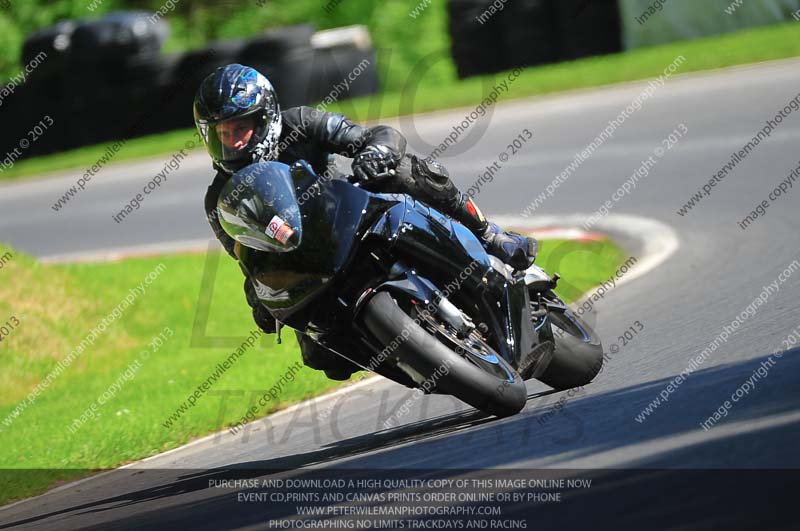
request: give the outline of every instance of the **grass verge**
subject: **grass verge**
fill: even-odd
[[[235,424],[259,396],[284,377],[279,395],[257,408],[259,417],[341,385],[308,368],[289,369],[301,359],[293,333],[286,333],[281,346],[274,343],[274,336],[263,336],[241,355],[188,409],[169,422],[185,401],[236,350],[255,327],[242,293],[242,276],[234,261],[217,254],[189,254],[130,259],[113,263],[58,265],[45,265],[0,244],[0,326],[13,317],[18,323],[0,343],[0,449],[0,504],[41,493],[50,486],[174,448],[190,440]],[[562,295],[570,300],[613,275],[625,256],[611,241],[583,242],[548,240],[543,242],[538,264],[554,266],[570,284]],[[68,356],[134,289],[137,295],[78,356]],[[191,347],[193,331],[214,339],[220,346]],[[33,390],[60,366],[64,368],[33,401],[27,399]],[[205,269],[218,263],[217,272],[205,293],[200,293]],[[208,307],[208,323],[196,325],[198,310]]]
[[[500,101],[656,77],[680,54],[687,58],[676,73],[684,73],[800,56],[800,24],[786,23],[689,41],[683,41],[617,54],[529,68],[509,86],[509,91],[501,95]],[[484,84],[490,86],[497,80],[505,79],[505,74],[472,78],[447,84],[426,85],[423,79],[417,89],[402,93],[387,93],[338,102],[327,107],[331,111],[344,113],[357,121],[377,120],[416,113],[475,105],[481,101]],[[84,169],[91,166],[105,150],[108,143],[21,161],[0,174],[0,179],[9,179],[67,169]],[[129,140],[115,158],[115,162],[171,153],[182,147],[193,135],[192,128]]]

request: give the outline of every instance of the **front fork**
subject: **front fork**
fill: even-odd
[[[496,338],[495,345],[497,352],[515,369],[521,366],[534,345],[535,340],[531,315],[529,293],[524,277],[506,278],[496,270],[490,268],[486,274],[486,290],[476,299],[481,312],[481,319],[489,329],[480,332],[489,332]],[[393,265],[389,274],[390,280],[363,292],[356,301],[354,314],[358,313],[370,296],[379,291],[389,291],[417,301],[419,305],[449,324],[459,336],[466,337],[476,326],[471,318],[459,309],[430,281],[417,274],[415,270],[398,262]]]
[[[525,272],[523,277],[529,296],[535,304],[535,310],[531,304],[530,314],[535,338],[532,350],[521,363],[518,369],[524,379],[536,378],[544,373],[553,357],[555,348],[555,340],[550,321],[550,314],[555,313],[563,313],[569,308],[545,295],[552,292],[557,286],[560,277],[557,273],[551,278],[542,268],[532,264]]]
[[[386,291],[403,294],[415,300],[427,310],[452,326],[459,335],[465,336],[476,327],[471,319],[457,308],[434,284],[425,278],[417,275],[416,271],[399,262],[393,265],[389,273],[390,279],[376,287],[364,291],[356,302],[354,314],[358,313],[370,295],[378,291]]]

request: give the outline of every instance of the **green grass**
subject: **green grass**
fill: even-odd
[[[679,55],[686,57],[677,74],[798,56],[800,52],[800,24],[788,23],[689,41],[684,41],[617,54],[529,68],[509,86],[509,91],[501,96],[501,101],[656,77]],[[484,85],[492,86],[495,80],[504,80],[506,73],[446,83],[425,83],[424,78],[415,91],[385,93],[344,101],[328,106],[327,110],[343,113],[358,121],[374,120],[444,109],[475,105],[481,102]],[[1,180],[60,170],[90,167],[105,150],[107,143],[62,153],[21,161],[7,171],[0,173]],[[115,162],[142,157],[172,153],[194,134],[192,129],[178,131],[130,140],[115,158]]]
[[[263,336],[168,430],[162,424],[255,327],[242,292],[242,275],[234,261],[222,255],[210,295],[209,320],[203,333],[209,337],[236,336],[226,347],[194,348],[190,346],[206,255],[192,254],[133,259],[101,264],[44,265],[0,244],[0,256],[14,255],[0,270],[0,325],[14,315],[21,324],[0,343],[0,469],[11,469],[0,476],[0,504],[42,492],[53,484],[124,464],[178,446],[194,438],[234,425],[251,404],[251,391],[268,389],[300,358],[294,335],[288,330],[281,345],[274,343],[274,336]],[[609,241],[582,243],[544,240],[538,264],[557,269],[571,284],[562,283],[563,295],[570,300],[611,276],[624,258],[622,251]],[[137,299],[23,411],[7,425],[8,416],[85,336],[161,263],[165,268]],[[303,367],[279,395],[279,401],[258,409],[259,416],[340,386],[320,372]],[[99,414],[71,433],[67,427],[117,381],[122,387],[99,408]],[[148,344],[167,327],[175,334],[145,360],[140,353],[153,350]],[[142,364],[129,381],[117,380],[136,359]],[[211,392],[234,391],[221,411],[222,397]]]
[[[51,469],[35,475],[21,474],[14,477],[22,483],[0,488],[0,503],[16,497],[32,495],[56,480],[83,475],[86,469],[106,469],[171,448],[232,423],[250,406],[250,391],[270,388],[300,356],[292,333],[285,333],[283,344],[277,346],[269,335],[247,352],[212,386],[211,391],[242,390],[242,396],[231,396],[225,416],[220,418],[221,396],[205,395],[169,430],[160,425],[255,327],[242,293],[242,276],[233,260],[222,258],[214,286],[206,335],[240,337],[229,346],[214,348],[191,348],[190,340],[205,257],[199,254],[128,260],[109,264],[54,266],[41,265],[15,252],[14,257],[0,272],[0,317],[16,316],[21,324],[0,347],[0,468]],[[167,268],[141,297],[55,380],[42,394],[7,427],[2,421],[65,356],[160,262]],[[141,368],[100,411],[99,419],[85,423],[73,436],[66,427],[107,389],[166,326],[175,332],[162,348],[142,362]],[[304,367],[279,397],[280,402],[259,410],[263,414],[338,386],[319,372]]]
[[[603,280],[607,280],[615,274],[618,267],[624,263],[628,258],[619,247],[607,240],[580,242],[569,240],[541,240],[540,245],[540,252],[535,263],[551,274],[557,273],[562,277],[555,292],[564,300],[570,303],[600,284]]]

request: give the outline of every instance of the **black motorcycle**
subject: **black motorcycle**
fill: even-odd
[[[345,180],[322,180],[304,160],[290,166],[277,162],[255,163],[234,174],[221,193],[217,211],[225,231],[238,242],[235,250],[261,301],[279,321],[360,367],[424,392],[450,394],[479,409],[498,416],[514,415],[525,406],[527,395],[524,379],[535,378],[559,390],[588,384],[602,368],[602,347],[596,334],[554,294],[559,275],[551,277],[535,265],[524,271],[515,271],[485,251],[477,238],[465,227],[408,195],[371,193]]]

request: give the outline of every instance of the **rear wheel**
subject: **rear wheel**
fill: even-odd
[[[542,382],[558,390],[568,389],[584,385],[592,381],[602,368],[603,362],[603,351],[600,339],[591,327],[569,309],[562,313],[557,311],[550,311],[546,318],[549,322],[549,334],[554,342],[555,346],[552,359],[547,368],[538,378]],[[560,304],[564,304],[554,293],[548,292],[544,298]]]
[[[426,312],[418,311],[412,303],[400,305],[389,293],[379,292],[368,301],[364,309],[363,320],[366,327],[382,345],[399,345],[389,355],[391,360],[423,389],[442,391],[452,395],[480,410],[501,417],[516,414],[524,407],[527,399],[527,392],[523,381],[510,365],[493,351],[474,330],[469,336],[460,338],[451,327]]]

